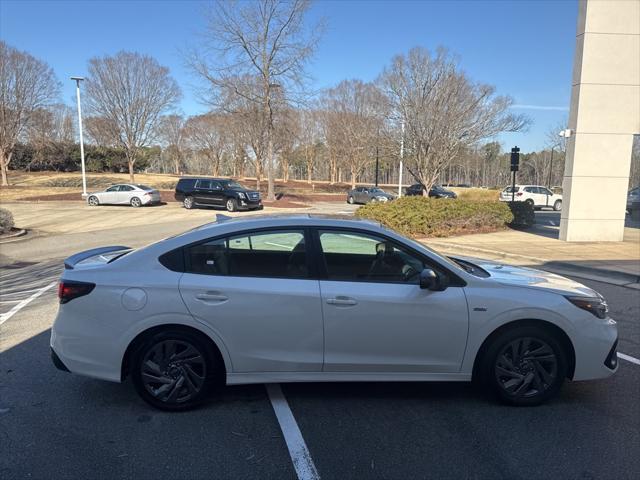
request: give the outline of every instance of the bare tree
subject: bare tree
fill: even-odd
[[[186,132],[188,140],[194,149],[204,154],[207,159],[210,171],[213,176],[219,176],[224,155],[230,148],[231,142],[229,141],[228,124],[228,119],[224,115],[211,113],[192,117],[186,122]]]
[[[174,171],[176,175],[180,175],[181,166],[186,140],[186,124],[183,115],[171,114],[162,117],[158,126],[158,136],[164,143],[166,152],[168,153],[174,164]]]
[[[0,168],[3,186],[8,186],[8,179],[7,172],[17,143],[31,123],[35,113],[50,104],[58,97],[60,85],[56,79],[52,69],[45,63],[35,58],[26,52],[20,51],[0,40]]]
[[[325,93],[322,100],[325,112],[324,118],[325,124],[324,130],[331,155],[335,155],[350,173],[352,187],[355,187],[357,181],[364,168],[369,164],[374,157],[377,138],[384,126],[384,101],[382,93],[375,85],[357,80],[345,80]]]
[[[33,148],[34,155],[27,168],[29,169],[36,165],[40,168],[44,167],[57,169],[69,156],[75,141],[75,123],[72,109],[62,104],[54,104],[47,108],[42,108],[33,112],[30,123],[26,131],[25,138]]]
[[[407,136],[406,149],[407,163],[412,167],[420,182],[426,187],[425,196],[443,171],[462,149],[504,131],[520,131],[530,123],[526,117],[509,113],[513,100],[507,96],[496,96],[494,87],[473,82],[459,68],[455,59],[444,49],[438,49],[434,55],[424,48],[413,48],[407,56],[399,55],[393,59],[391,65],[384,70],[380,78],[380,83],[386,91],[395,119],[404,122]]]
[[[96,57],[89,60],[89,77],[86,83],[86,99],[88,114],[103,118],[104,133],[112,136],[111,141],[124,149],[129,168],[130,182],[134,182],[134,167],[140,148],[150,145],[154,138],[161,115],[174,106],[180,96],[180,89],[169,73],[168,68],[162,66],[152,57],[133,52],[122,51],[113,56]]]
[[[267,200],[275,200],[274,181],[274,101],[275,92],[292,92],[303,85],[305,67],[316,46],[319,28],[305,29],[305,17],[311,3],[307,0],[258,0],[250,2],[224,1],[215,2],[206,34],[207,43],[202,51],[190,54],[189,62],[195,72],[206,82],[209,89],[207,97],[209,102],[219,107],[220,90],[230,90],[256,105],[258,113],[263,117],[265,161],[268,178]],[[260,89],[246,88],[246,82],[238,81],[247,75],[258,78]],[[211,51],[219,54],[211,58]]]
[[[318,112],[310,109],[300,110],[299,119],[299,143],[303,151],[307,173],[307,183],[311,183],[317,156],[318,156],[318,145],[321,140],[321,128],[318,119]]]

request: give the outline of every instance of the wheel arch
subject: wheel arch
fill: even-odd
[[[226,384],[226,378],[229,368],[220,348],[212,338],[200,329],[190,326],[182,324],[163,324],[148,328],[137,334],[131,341],[127,347],[123,356],[121,364],[121,382],[130,374],[130,364],[133,354],[141,343],[149,337],[164,330],[178,330],[195,334],[204,339],[211,349],[217,361],[219,361],[223,369],[220,381],[221,384]]]
[[[494,330],[485,338],[477,352],[474,361],[472,373],[472,379],[477,380],[483,356],[495,338],[512,329],[523,327],[529,327],[534,326],[545,330],[552,333],[560,342],[567,356],[568,366],[567,377],[573,379],[575,368],[575,350],[572,342],[570,338],[562,328],[555,324],[545,320],[535,319],[519,319],[503,324]]]

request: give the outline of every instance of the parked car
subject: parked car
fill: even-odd
[[[145,205],[160,203],[161,199],[159,191],[145,185],[139,184],[117,184],[109,187],[103,191],[90,193],[87,198],[88,205],[95,206],[109,204],[114,205],[123,204],[127,204],[133,207],[139,207]]]
[[[394,195],[387,193],[379,187],[357,187],[347,192],[347,203],[352,204],[356,203],[363,204],[371,202],[386,202],[395,199]]]
[[[121,246],[97,248],[68,257],[58,290],[60,305],[51,333],[52,360],[59,369],[118,383],[130,376],[139,395],[152,406],[168,410],[183,410],[201,403],[218,385],[281,382],[370,381],[477,381],[490,387],[504,402],[520,405],[536,405],[558,394],[565,379],[584,380],[608,377],[617,370],[617,327],[601,294],[573,280],[542,271],[465,258],[448,258],[423,245],[372,222],[302,215],[222,219],[137,250]]]
[[[247,189],[239,183],[233,180],[217,178],[181,178],[176,185],[175,194],[175,199],[183,204],[184,208],[189,209],[200,206],[213,207],[224,207],[227,211],[232,212],[239,210],[254,210],[263,208],[261,197],[258,191]]]
[[[553,192],[546,187],[533,185],[516,185],[514,194],[512,197],[513,187],[509,186],[503,189],[499,196],[499,200],[505,202],[511,202],[512,198],[517,202],[525,202],[530,204],[536,209],[548,207],[556,211],[561,211],[562,207],[562,195]]]
[[[439,185],[434,185],[429,191],[428,196],[434,198],[450,198],[454,199],[457,198],[457,194],[455,192],[446,189]],[[412,185],[406,189],[405,194],[407,196],[418,196],[423,195],[423,191],[425,190],[425,186],[420,183]]]
[[[635,209],[640,207],[638,204],[640,201],[640,186],[630,189],[628,192],[626,206],[627,211],[633,215],[634,203],[636,204]]]

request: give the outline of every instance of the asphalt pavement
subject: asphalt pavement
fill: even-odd
[[[96,478],[148,479],[167,478],[228,479],[277,479],[300,478],[291,454],[290,430],[274,412],[273,401],[263,385],[227,387],[197,411],[173,414],[151,409],[137,397],[130,382],[115,385],[58,371],[50,362],[48,345],[51,325],[58,308],[53,283],[61,271],[61,258],[83,241],[118,240],[117,232],[101,232],[100,239],[73,237],[42,248],[55,259],[34,262],[23,259],[3,268],[0,288],[2,292],[0,326],[0,478]],[[619,372],[609,379],[591,382],[567,382],[559,398],[534,409],[501,406],[468,383],[326,383],[282,385],[282,391],[318,477],[328,479],[484,478],[491,479],[634,479],[640,477],[640,364],[621,358]],[[640,296],[637,290],[595,281],[576,279],[601,292],[610,304],[612,315],[619,323],[619,351],[631,359],[640,359]],[[147,242],[153,234],[168,233],[176,225],[136,236],[135,242]],[[21,302],[24,306],[8,315]],[[27,246],[19,251],[26,257]]]

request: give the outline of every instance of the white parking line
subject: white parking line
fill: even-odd
[[[634,357],[618,352],[617,354],[618,358],[620,358],[635,364],[640,365],[640,360]]]
[[[271,403],[277,418],[286,443],[295,469],[299,480],[319,480],[320,477],[312,460],[305,442],[291,410],[279,384],[267,384],[266,387]]]
[[[57,282],[53,282],[41,288],[29,297],[19,303],[6,313],[0,315],[0,325],[1,325],[8,320],[15,314],[31,302],[37,298],[41,295],[47,290],[51,288],[57,284]]]

